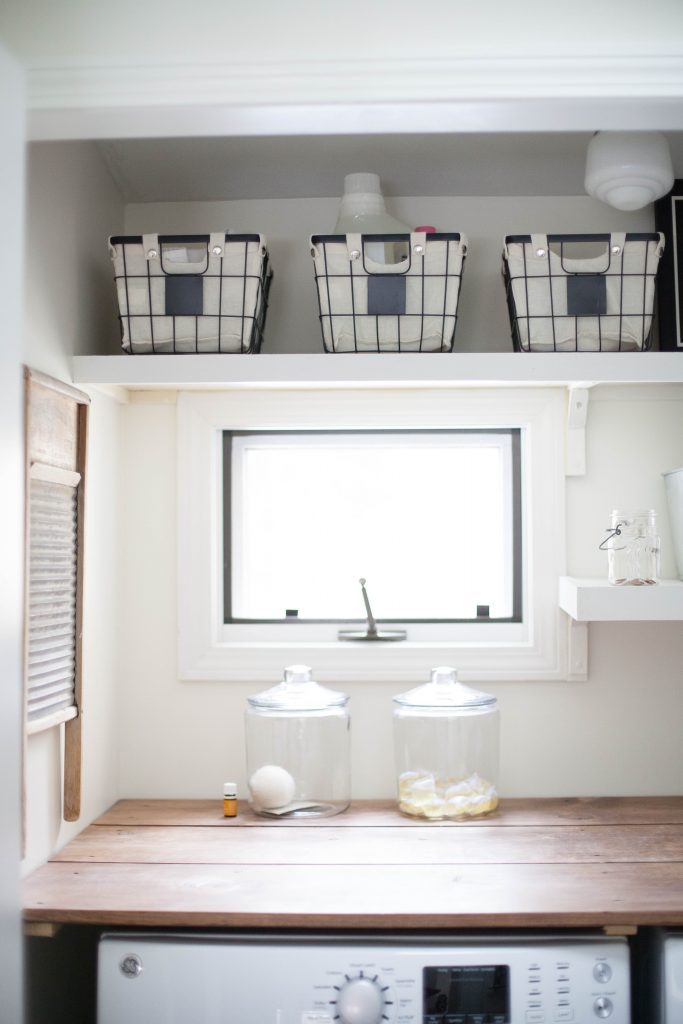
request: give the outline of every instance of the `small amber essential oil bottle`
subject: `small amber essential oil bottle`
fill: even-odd
[[[237,790],[236,783],[232,782],[226,782],[223,787],[224,793],[224,817],[235,817],[237,814]]]

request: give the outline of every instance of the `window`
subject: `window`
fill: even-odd
[[[331,431],[224,433],[224,622],[354,621],[364,616],[358,578],[368,577],[374,612],[378,620],[406,623],[521,621],[520,430],[516,429],[434,431]]]
[[[455,664],[464,680],[476,684],[501,680],[568,679],[573,671],[568,656],[568,628],[558,607],[558,579],[565,571],[564,476],[566,393],[564,388],[354,388],[339,386],[304,389],[252,388],[213,393],[180,392],[177,404],[178,475],[178,661],[180,678],[267,683],[280,677],[283,666],[297,662],[313,665],[317,678],[341,684],[370,680],[409,684],[423,679],[434,664]],[[511,448],[518,446],[519,477],[518,562],[509,559],[514,579],[512,616],[491,617],[484,625],[478,617],[432,619],[433,607],[428,608],[429,620],[412,623],[407,641],[388,644],[339,642],[337,621],[303,619],[304,599],[279,595],[275,618],[264,604],[255,616],[252,606],[233,604],[231,588],[227,622],[224,613],[224,569],[232,539],[225,536],[223,510],[224,432],[238,437],[320,435],[398,434],[442,438],[454,431],[508,438]],[[382,570],[372,577],[369,569],[353,566],[347,596],[339,592],[341,612],[361,621],[363,613],[358,578],[366,575],[374,614],[385,621],[385,599],[379,591]],[[494,610],[494,599],[479,595],[471,599]],[[283,616],[281,605],[300,612],[294,622]],[[445,521],[451,515],[450,498],[438,512]]]

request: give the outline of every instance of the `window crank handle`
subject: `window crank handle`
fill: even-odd
[[[377,633],[377,628],[376,621],[373,616],[365,585],[367,583],[365,578],[358,579],[362,589],[362,594],[366,610],[367,618],[367,636],[375,636]]]

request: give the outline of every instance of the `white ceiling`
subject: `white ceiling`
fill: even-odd
[[[517,195],[582,195],[585,153],[591,133],[485,134],[441,134],[417,135],[269,137],[252,138],[134,139],[101,142],[97,144],[126,202],[228,200],[233,199],[331,197],[342,193],[344,175],[351,171],[372,171],[380,175],[385,196]],[[683,133],[667,133],[677,177],[683,177]]]

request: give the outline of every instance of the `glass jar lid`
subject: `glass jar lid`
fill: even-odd
[[[283,681],[273,687],[247,698],[251,706],[275,710],[310,711],[343,706],[349,701],[348,695],[322,686],[313,680],[311,667],[303,665],[293,665],[285,668]]]
[[[618,508],[611,511],[612,519],[623,519],[628,521],[645,520],[655,521],[657,517],[657,512],[652,509],[642,510],[638,511],[624,510]]]
[[[624,535],[631,538],[644,537],[653,534],[656,528],[657,514],[655,510],[629,511],[630,510],[613,509],[611,513],[611,527],[615,532],[616,536]]]
[[[395,702],[405,707],[432,708],[443,710],[456,709],[467,709],[488,707],[492,708],[498,703],[495,696],[468,687],[460,683],[457,678],[457,671],[448,665],[432,669],[430,681],[393,698]]]

